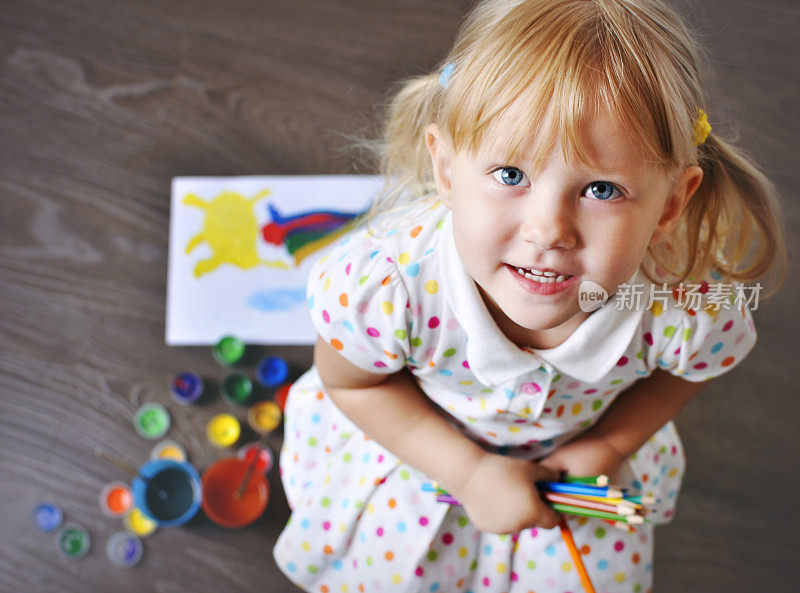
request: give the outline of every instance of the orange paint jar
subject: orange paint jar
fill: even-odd
[[[99,504],[105,515],[112,517],[120,517],[126,514],[133,507],[133,496],[129,485],[122,482],[111,482],[102,488],[99,498]]]
[[[238,498],[237,494],[250,464],[246,460],[235,457],[229,457],[212,464],[202,475],[202,488],[203,494],[201,506],[206,515],[215,523],[225,528],[240,528],[251,524],[263,514],[269,498],[269,486],[264,474],[253,468],[242,495]]]

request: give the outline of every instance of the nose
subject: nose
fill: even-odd
[[[577,241],[576,230],[574,224],[574,215],[564,200],[557,196],[545,196],[538,192],[534,192],[530,197],[530,203],[525,209],[519,231],[520,236],[524,241],[534,243],[543,249],[553,249],[557,248],[570,249],[576,245]]]

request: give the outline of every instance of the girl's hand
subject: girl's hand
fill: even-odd
[[[488,453],[483,456],[468,480],[458,491],[452,493],[462,504],[470,520],[479,530],[499,534],[515,533],[530,527],[553,528],[559,524],[559,516],[540,496],[535,482],[556,480],[559,473],[530,461]]]
[[[587,435],[583,435],[560,447],[539,462],[542,466],[563,474],[578,476],[587,476],[603,474],[607,475],[612,483],[615,483],[626,458],[619,453],[604,439]]]

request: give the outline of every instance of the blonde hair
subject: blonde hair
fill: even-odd
[[[771,296],[784,280],[787,265],[780,207],[774,187],[743,150],[712,132],[701,145],[694,144],[694,126],[699,110],[706,107],[697,45],[677,13],[657,0],[488,0],[477,5],[468,15],[443,66],[448,64],[446,84],[440,84],[440,70],[403,81],[388,107],[381,142],[373,146],[387,183],[365,220],[408,203],[435,197],[436,189],[424,137],[426,125],[436,123],[456,148],[474,154],[481,146],[488,127],[501,116],[513,115],[519,123],[511,128],[506,157],[512,161],[542,122],[542,134],[531,160],[537,168],[559,139],[568,160],[576,158],[593,169],[578,133],[581,119],[606,109],[644,149],[653,165],[663,170],[673,181],[686,166],[698,164],[705,176],[667,242],[649,248],[641,269],[651,281],[675,283],[712,274],[728,281],[750,281],[776,270],[777,283],[763,298]]]

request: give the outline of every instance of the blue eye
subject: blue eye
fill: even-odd
[[[587,187],[587,192],[583,195],[592,194],[587,197],[592,197],[602,201],[612,201],[619,198],[623,193],[612,183],[605,181],[596,181],[591,183]],[[617,195],[613,194],[617,191]]]
[[[509,186],[516,186],[520,185],[525,177],[525,174],[519,169],[515,167],[501,167],[492,172],[493,177],[501,184]]]

